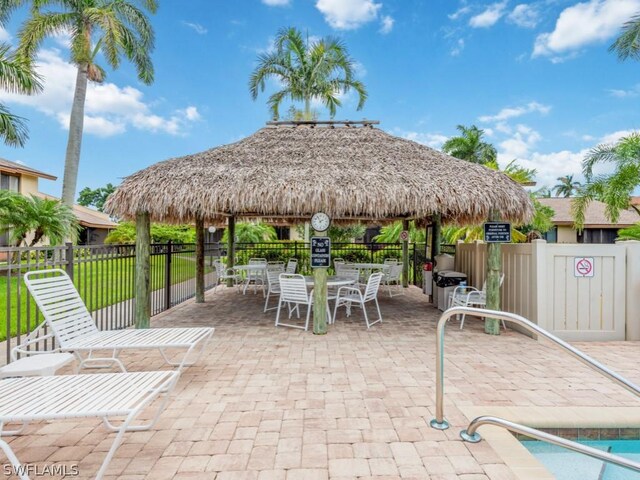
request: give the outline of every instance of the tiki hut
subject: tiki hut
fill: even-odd
[[[266,127],[235,143],[218,147],[202,152],[160,162],[127,177],[107,203],[107,211],[121,218],[136,219],[143,234],[150,220],[179,223],[194,222],[200,234],[206,222],[218,222],[226,218],[231,230],[236,218],[285,218],[293,220],[308,220],[315,212],[322,211],[338,222],[368,221],[421,220],[438,226],[440,220],[447,222],[483,222],[493,212],[499,212],[503,219],[519,223],[528,219],[532,211],[530,199],[522,187],[502,173],[451,157],[421,144],[391,135],[376,127],[377,122],[269,122]]]

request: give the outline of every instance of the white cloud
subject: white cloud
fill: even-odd
[[[385,34],[387,34],[391,32],[393,28],[395,21],[391,16],[385,15],[386,16],[382,16],[381,21],[380,33]]]
[[[269,6],[287,6],[290,4],[290,0],[262,0],[262,3]]]
[[[617,142],[621,138],[629,135],[635,131],[633,130],[622,130],[614,132],[604,135],[599,141],[599,143],[604,144],[612,144]]]
[[[522,158],[527,156],[532,148],[542,139],[539,133],[526,125],[520,124],[516,126],[512,137],[499,143],[499,151],[501,156],[509,159],[509,161],[515,158]]]
[[[566,150],[548,153],[544,153],[534,152],[526,158],[518,158],[518,164],[524,167],[536,170],[536,181],[539,187],[544,186],[554,186],[557,182],[557,178],[569,174],[579,174],[582,170],[582,162],[585,156],[588,152],[588,148],[577,152]],[[514,158],[503,158],[501,162],[511,161]]]
[[[535,28],[539,20],[539,13],[535,6],[526,4],[518,4],[507,17],[508,21],[524,28]]]
[[[326,20],[332,28],[343,30],[357,29],[362,25],[377,19],[379,10],[383,5],[372,0],[317,0],[316,7],[324,16]]]
[[[593,43],[605,41],[615,35],[620,29],[624,22],[640,10],[640,0],[591,0],[586,2],[578,3],[565,9],[560,13],[553,31],[540,34],[536,38],[532,56],[552,56],[558,61],[566,54],[577,54],[576,50]]]
[[[450,55],[453,56],[459,56],[462,52],[464,50],[465,44],[465,39],[461,38],[457,40],[457,41],[450,51]]]
[[[364,78],[367,74],[368,73],[366,68],[362,63],[355,61],[353,64],[353,70],[356,77],[360,78]]]
[[[200,35],[204,35],[208,33],[208,32],[207,28],[198,23],[194,23],[183,21],[182,24],[190,28]]]
[[[474,28],[487,28],[492,26],[504,15],[507,4],[507,0],[503,0],[502,2],[498,2],[490,5],[481,13],[470,18],[469,25]]]
[[[448,18],[452,20],[456,20],[461,17],[466,15],[471,12],[471,7],[467,5],[463,5],[465,6],[460,7],[457,11],[452,14],[448,14]]]
[[[144,100],[142,91],[130,86],[121,87],[109,82],[102,84],[89,83],[85,106],[85,132],[104,137],[124,133],[129,126],[142,130],[166,133],[174,135],[182,134],[189,123],[200,118],[196,107],[190,106],[166,116],[155,115]],[[19,95],[0,91],[0,101],[30,106],[57,120],[63,128],[68,129],[69,123],[69,115],[75,87],[76,73],[75,67],[64,60],[58,50],[45,50],[40,51],[37,61],[37,70],[44,78],[44,89],[41,94],[34,96]]]
[[[11,41],[12,37],[7,30],[0,26],[0,42],[9,42]]]
[[[436,149],[440,149],[442,145],[449,137],[441,134],[435,133],[429,133],[410,131],[402,131],[398,133],[400,133],[402,137],[430,147]]]
[[[530,113],[535,113],[546,114],[551,110],[551,106],[544,105],[537,102],[529,102],[528,104],[516,107],[510,107],[504,108],[495,115],[487,115],[479,117],[480,122],[503,122],[509,119],[518,117]]]
[[[619,89],[611,89],[607,90],[610,95],[619,98],[631,98],[636,97],[640,95],[640,84],[637,84],[631,88],[627,90]]]

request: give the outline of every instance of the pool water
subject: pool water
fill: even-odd
[[[640,473],[595,459],[545,442],[524,440],[522,444],[559,480],[640,480]],[[582,441],[580,443],[640,462],[640,440],[610,440]]]

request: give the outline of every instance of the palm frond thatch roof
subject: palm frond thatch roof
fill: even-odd
[[[401,218],[423,219],[440,212],[447,221],[476,222],[485,220],[491,208],[499,209],[505,219],[517,222],[526,221],[533,212],[529,196],[521,186],[503,174],[475,164],[453,158],[421,144],[391,135],[368,124],[362,126],[269,125],[238,142],[155,164],[127,177],[105,205],[110,214],[131,219],[139,212],[149,212],[153,221],[172,222],[191,222],[199,214],[212,223],[226,216],[308,218],[317,211],[324,211],[336,220],[391,220]]]

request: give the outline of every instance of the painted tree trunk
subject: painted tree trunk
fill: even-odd
[[[327,268],[314,268],[314,292],[313,315],[313,333],[319,335],[323,335],[327,333]],[[318,236],[324,233],[322,232],[314,232]]]
[[[150,218],[148,212],[137,213],[136,220],[136,274],[135,289],[136,293],[135,300],[135,315],[134,319],[136,328],[149,328],[151,307],[150,262],[150,246],[151,242],[150,229]],[[170,284],[165,287],[170,289]]]
[[[486,283],[487,309],[500,310],[500,287],[501,265],[502,261],[501,254],[501,243],[489,243],[487,246],[487,274]],[[485,321],[485,333],[496,335],[500,335],[500,320],[488,317]],[[494,209],[490,214],[489,221],[500,221],[501,217],[498,211]]]
[[[204,295],[205,285],[204,278],[205,274],[204,270],[205,264],[205,245],[204,220],[202,217],[198,216],[195,223],[196,243],[196,272],[195,299],[196,303],[205,303]]]
[[[409,255],[408,250],[409,240],[402,240],[402,284],[404,288],[408,288],[409,278]],[[402,220],[402,231],[409,231],[409,220]]]
[[[227,234],[227,269],[234,267],[235,257],[235,217],[231,215],[228,219]],[[231,288],[233,285],[233,280],[229,279],[227,282],[227,287]]]
[[[62,202],[69,207],[73,206],[75,198],[83,132],[85,102],[87,89],[88,77],[88,66],[85,64],[78,66],[77,72],[76,83],[69,124],[69,132],[66,152],[62,192]]]

